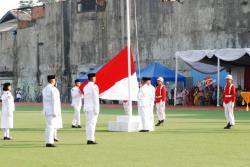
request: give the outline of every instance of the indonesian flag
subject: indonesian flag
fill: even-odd
[[[114,100],[129,100],[128,89],[128,48],[126,47],[105,65],[96,73],[96,84],[98,85],[99,89],[100,97],[101,99]],[[133,101],[137,101],[137,96],[139,88],[136,75],[135,66],[133,62],[133,58],[132,51],[130,57],[131,63],[131,93],[132,99]],[[89,82],[87,81],[80,86],[80,89],[84,95],[83,90],[84,86]]]

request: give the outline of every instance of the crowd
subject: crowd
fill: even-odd
[[[195,86],[189,89],[184,88],[186,89],[178,90],[177,93],[177,97],[176,101],[177,105],[182,105],[201,106],[216,106],[217,104],[217,85],[211,85],[209,86]],[[242,98],[240,94],[241,90],[242,92],[241,86],[238,86],[237,90],[236,88],[236,106],[240,106],[242,102]],[[223,103],[223,101],[224,88],[220,87],[219,99],[219,103],[221,107]],[[173,105],[174,97],[174,91],[172,88],[170,98],[168,102],[169,105]]]

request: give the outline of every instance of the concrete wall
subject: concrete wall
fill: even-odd
[[[106,12],[99,12],[77,13],[77,6],[75,0],[46,5],[46,13],[44,18],[35,21],[32,27],[18,30],[16,38],[17,42],[16,46],[11,32],[5,33],[0,33],[0,56],[2,61],[0,63],[0,71],[4,65],[13,70],[16,86],[24,89],[27,95],[26,100],[36,100],[40,99],[40,90],[46,83],[46,74],[55,73],[58,77],[59,82],[58,86],[61,91],[63,100],[69,100],[69,91],[72,81],[78,76],[80,72],[86,72],[91,67],[106,62],[123,48],[126,46],[126,35],[125,0],[107,0]],[[155,61],[160,62],[173,69],[175,64],[174,56],[175,52],[179,50],[224,48],[229,47],[235,48],[250,47],[250,0],[185,0],[184,4],[167,2],[163,3],[159,0],[136,0],[137,6],[138,34],[140,57],[142,66]],[[134,8],[133,0],[132,1],[131,11],[132,27],[132,43],[134,55],[136,54]],[[182,72],[188,75],[188,68],[182,62],[181,67]],[[16,56],[13,56],[13,51],[17,52]]]

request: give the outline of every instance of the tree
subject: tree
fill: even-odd
[[[35,3],[34,0],[20,0],[19,3],[19,8],[31,7],[34,6]]]
[[[63,0],[37,0],[37,3],[47,4],[56,2],[61,1],[65,1]]]

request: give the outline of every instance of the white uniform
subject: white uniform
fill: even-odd
[[[99,89],[97,85],[92,82],[89,82],[84,88],[84,110],[86,114],[86,137],[88,141],[95,141],[95,132],[97,120],[100,111],[99,96]]]
[[[61,106],[60,98],[60,94],[57,88],[50,84],[48,84],[43,90],[42,92],[43,96],[43,111],[45,116],[46,122],[46,143],[48,144],[52,144],[54,143],[54,139],[56,136],[56,129],[61,128],[62,128]]]
[[[58,116],[56,118],[56,125],[54,133],[54,139],[58,139],[57,131],[58,129],[62,129],[63,127],[62,116],[61,111],[61,107],[60,94],[59,90],[55,87],[54,88],[56,89],[53,89],[55,94],[55,96],[57,100],[56,99],[57,105],[56,103],[59,112]]]
[[[150,130],[150,113],[152,109],[151,94],[152,94],[151,91],[152,91],[150,87],[146,84],[140,88],[138,95],[138,114],[140,115],[142,123],[142,130]]]
[[[149,86],[151,90],[150,93],[151,93],[150,96],[150,105],[149,120],[149,129],[150,131],[154,131],[154,109],[155,95],[155,88],[154,86],[150,84]]]
[[[71,90],[71,94],[72,100],[71,105],[74,109],[74,113],[72,123],[72,125],[77,126],[77,125],[81,125],[80,113],[82,105],[82,97],[83,97],[81,92],[79,88],[75,86],[75,88],[74,86]]]
[[[9,130],[11,128],[13,128],[13,113],[15,109],[14,99],[10,91],[4,91],[1,97],[2,101],[2,112],[1,117],[2,115],[1,122],[1,128],[3,129],[4,137],[10,137]]]

